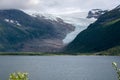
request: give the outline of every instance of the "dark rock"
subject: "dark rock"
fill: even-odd
[[[91,9],[93,10],[89,11],[87,18],[93,18],[97,19],[102,15],[107,12],[109,11],[107,10],[95,9]]]

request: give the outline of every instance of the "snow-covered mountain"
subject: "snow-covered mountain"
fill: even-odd
[[[120,9],[120,5],[119,5],[114,9]]]
[[[41,13],[34,13],[32,14],[31,15],[31,16],[36,17],[40,17],[45,19],[49,19],[55,21],[57,21],[57,16],[51,15],[53,14]]]
[[[6,10],[0,10],[0,51],[3,52],[11,51],[14,52],[20,51],[24,52],[29,51],[35,52],[39,51],[40,52],[54,52],[59,51],[60,48],[64,45],[62,41],[66,36],[69,33],[74,30],[75,27],[72,25],[64,22],[60,19],[57,19],[57,21],[55,21],[38,17],[35,17],[31,16],[20,10],[14,9],[10,9]]]

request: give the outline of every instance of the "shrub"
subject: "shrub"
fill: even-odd
[[[120,68],[119,70],[118,66],[116,62],[113,62],[112,64],[114,68],[115,69],[118,76],[118,80],[120,80]]]
[[[14,73],[10,74],[9,79],[10,80],[28,80],[28,73],[16,72],[18,73]]]

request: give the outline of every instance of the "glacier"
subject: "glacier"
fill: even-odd
[[[36,12],[38,13],[29,13],[29,12],[27,13],[34,17],[36,17],[36,15],[38,15],[42,17],[43,15],[45,19],[49,19],[55,21],[57,21],[57,18],[61,18],[64,22],[71,24],[74,26],[75,26],[75,30],[67,34],[65,38],[63,40],[63,44],[67,44],[74,40],[77,35],[82,31],[86,29],[90,24],[96,21],[96,19],[92,18],[91,19],[85,18],[88,16],[88,12],[78,12],[63,14],[54,14],[42,13]]]
[[[82,31],[86,29],[90,24],[96,21],[96,19],[92,18],[90,19],[86,18],[88,14],[87,12],[81,12],[77,13],[73,13],[64,15],[59,15],[60,18],[64,20],[64,22],[69,23],[75,26],[75,30],[68,34],[66,36],[63,40],[63,43],[66,44],[67,44],[74,40],[77,35]]]

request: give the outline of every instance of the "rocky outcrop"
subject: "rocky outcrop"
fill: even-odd
[[[109,11],[107,10],[97,9],[93,9],[89,11],[87,18],[93,18],[97,19],[102,15],[107,12]]]

